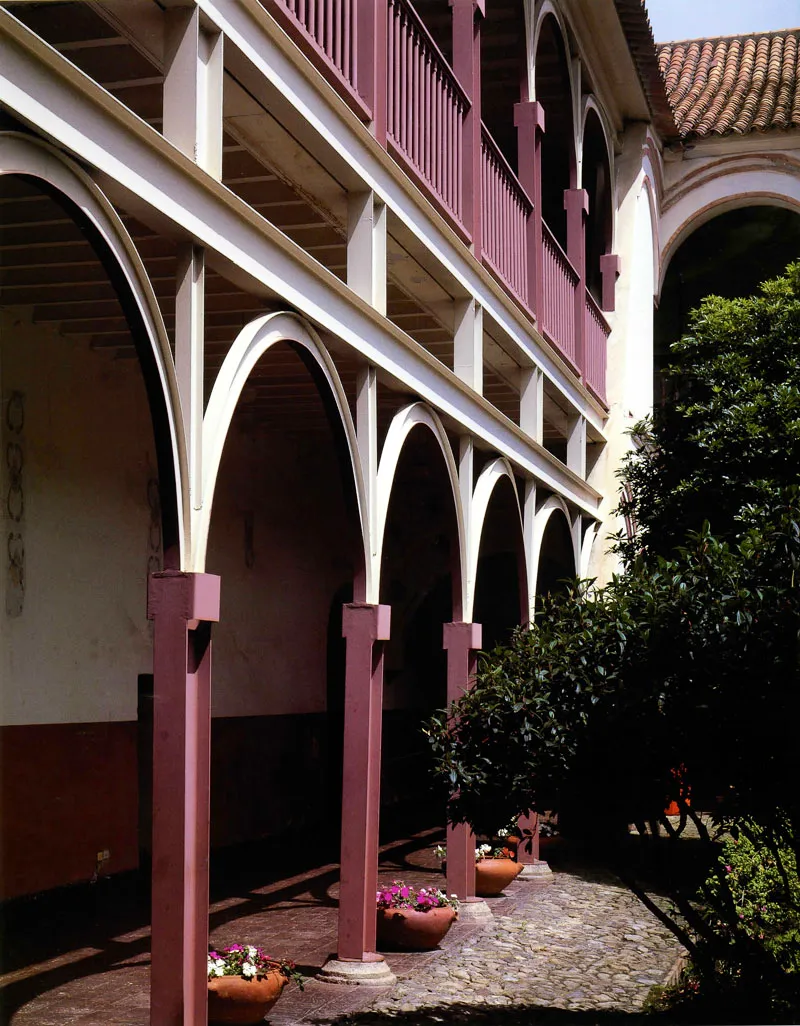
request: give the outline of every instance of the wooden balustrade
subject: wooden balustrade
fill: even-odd
[[[463,228],[462,166],[463,158],[463,119],[470,102],[446,61],[408,0],[389,0],[387,136],[400,155],[420,177],[436,198]]]
[[[607,342],[610,331],[610,327],[594,298],[587,290],[585,300],[585,365],[583,371],[586,383],[602,402],[606,403],[606,374]]]
[[[483,223],[483,260],[518,300],[527,306],[531,306],[528,294],[528,261],[526,225],[533,208],[533,204],[484,125],[482,125],[481,172]]]
[[[467,156],[464,135],[464,120],[470,109],[470,99],[409,0],[385,0],[388,16],[382,43],[388,50],[361,54],[362,79],[369,70],[373,81],[359,85],[359,0],[260,0],[305,39],[307,54],[320,62],[320,71],[341,81],[352,105],[366,120],[384,101],[373,93],[385,91],[386,140],[393,154],[452,221],[465,241],[471,240],[464,218],[473,200],[465,194],[463,167]],[[533,253],[535,234],[527,230],[534,204],[485,127],[481,125],[480,179],[481,199],[481,260],[505,288],[531,312],[536,304],[532,282],[535,257],[541,265],[535,269],[542,291],[538,315],[540,329],[580,373],[597,397],[605,402],[606,350],[610,328],[594,299],[587,293],[584,303],[578,295],[579,275],[544,221],[540,254]],[[584,334],[584,353],[576,353],[576,339],[581,328]],[[362,47],[372,48],[371,36],[362,29]],[[576,366],[581,354],[585,367]],[[373,33],[379,22],[369,22]]]
[[[333,73],[360,108],[364,103],[363,90],[359,89],[357,0],[262,0],[270,11],[289,16],[294,27],[299,30],[301,37],[310,47],[312,59],[316,57],[322,64],[323,70]]]
[[[577,273],[547,225],[543,222],[542,270],[543,282],[542,309],[539,313],[541,328],[574,365],[576,357],[575,346],[575,291],[579,278]]]

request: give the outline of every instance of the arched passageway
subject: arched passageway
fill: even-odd
[[[588,108],[584,125],[582,161],[582,184],[588,195],[589,212],[586,219],[585,240],[586,286],[602,308],[602,286],[601,257],[611,252],[613,205],[610,164],[606,139],[598,113],[592,106]]]
[[[480,554],[477,567],[474,613],[474,620],[482,625],[483,650],[489,651],[497,645],[506,643],[513,629],[522,622],[527,605],[525,594],[526,590],[521,522],[516,487],[509,477],[504,475],[493,489],[481,535]]]
[[[319,844],[334,857],[339,845],[339,805],[329,805],[330,816],[319,818],[321,798],[341,795],[344,670],[342,603],[352,599],[352,583],[359,559],[360,534],[354,486],[344,431],[328,387],[305,348],[280,340],[259,357],[242,391],[227,433],[215,489],[207,560],[209,571],[220,574],[224,583],[224,614],[216,630],[212,695],[211,842],[217,847],[266,838],[279,842],[298,831],[325,826]],[[274,781],[255,802],[250,784],[254,780]]]
[[[572,93],[565,43],[557,20],[552,14],[547,14],[540,25],[535,58],[535,97],[545,111],[545,128],[541,150],[542,216],[563,249],[567,249],[567,232],[564,205],[564,191],[575,186],[575,150]]]
[[[383,837],[442,823],[441,795],[432,793],[428,747],[419,726],[431,711],[446,704],[447,657],[443,649],[443,624],[453,620],[454,581],[458,582],[459,544],[452,488],[438,440],[427,426],[420,424],[411,429],[403,446],[393,481],[384,536],[381,572],[381,602],[391,606],[392,628],[385,655],[381,806],[381,829]]]
[[[157,355],[166,348],[166,337],[151,316],[121,222],[77,170],[38,145],[9,135],[0,144],[0,168],[30,160],[33,174],[0,174],[4,262],[0,284],[0,380],[2,384],[2,475],[9,534],[0,620],[0,753],[3,784],[2,899],[137,868],[149,844],[149,780],[152,644],[147,614],[147,575],[179,560],[179,535],[172,419]],[[116,345],[111,349],[93,343],[93,315],[98,313],[115,331]]]
[[[663,370],[669,362],[669,348],[686,330],[691,310],[697,307],[705,296],[714,294],[730,298],[754,294],[761,282],[782,273],[788,263],[800,257],[800,213],[783,207],[756,205],[727,211],[703,223],[687,237],[673,255],[666,270],[654,322],[654,396],[656,404],[668,400]]]
[[[574,551],[569,523],[565,514],[559,509],[554,509],[549,515],[544,529],[539,556],[536,589],[536,603],[538,608],[542,599],[547,596],[563,593],[569,580],[574,578],[576,574]]]

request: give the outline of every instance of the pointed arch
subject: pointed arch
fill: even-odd
[[[474,489],[470,519],[469,544],[466,595],[466,602],[463,613],[465,621],[471,621],[473,616],[478,565],[483,529],[491,499],[495,488],[507,477],[514,492],[516,508],[519,515],[520,541],[522,543],[523,531],[522,511],[519,502],[513,470],[508,460],[504,458],[496,458],[486,465],[481,472]]]
[[[205,563],[213,501],[223,451],[232,419],[244,387],[258,360],[275,344],[285,342],[298,347],[307,355],[327,385],[340,420],[352,472],[359,522],[362,550],[367,580],[367,593],[371,594],[366,494],[355,427],[343,385],[330,354],[314,329],[294,312],[271,312],[253,320],[240,331],[226,355],[213,386],[206,410],[203,426],[203,482],[202,505],[197,526],[196,560],[198,569]]]
[[[458,471],[453,453],[443,425],[437,414],[423,402],[414,402],[396,413],[389,427],[380,458],[377,479],[377,523],[373,559],[373,580],[377,595],[379,587],[385,530],[392,490],[400,455],[411,431],[420,425],[431,431],[442,452],[452,493],[456,518],[459,551],[457,565],[460,581],[456,594],[461,608],[453,612],[454,620],[462,617],[467,606],[466,586],[467,570],[466,566],[467,550],[464,515],[460,493]]]
[[[535,514],[533,534],[531,545],[532,549],[528,565],[534,568],[533,572],[538,579],[539,568],[542,554],[542,548],[545,532],[550,521],[554,515],[563,515],[572,544],[573,574],[577,572],[578,562],[578,557],[575,551],[575,533],[572,529],[573,523],[569,509],[564,499],[557,495],[551,495],[542,504]],[[534,594],[537,586],[537,578],[529,583]]]
[[[13,174],[34,181],[57,201],[85,232],[115,288],[135,344],[145,384],[153,427],[159,470],[165,561],[169,560],[169,550],[175,551],[175,563],[186,569],[191,548],[186,445],[175,369],[165,326],[148,274],[132,239],[112,204],[88,174],[73,160],[46,142],[17,132],[0,132],[0,175]]]

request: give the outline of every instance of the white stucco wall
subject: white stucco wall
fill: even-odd
[[[600,511],[603,519],[588,562],[588,574],[604,584],[618,567],[618,559],[608,553],[610,536],[623,526],[621,519],[610,515],[619,502],[619,482],[615,473],[631,443],[627,431],[652,410],[653,368],[653,324],[656,254],[656,238],[651,207],[653,171],[649,166],[645,148],[646,136],[644,126],[634,125],[626,132],[622,157],[618,160],[617,193],[618,206],[616,248],[621,262],[616,294],[616,311],[610,318],[613,330],[609,340],[607,374],[609,417],[606,428],[608,443],[589,480],[605,495]]]
[[[24,393],[24,464],[23,468],[25,575],[23,609],[18,617],[7,612],[8,558],[4,550],[0,610],[0,725],[135,720],[137,704],[137,674],[151,671],[152,659],[146,600],[150,515],[147,499],[147,481],[155,476],[155,454],[146,397],[137,362],[90,351],[86,343],[25,322],[23,313],[0,312],[0,368],[4,421],[10,392]],[[8,473],[5,459],[0,466],[3,539],[17,526],[9,519],[7,504]]]

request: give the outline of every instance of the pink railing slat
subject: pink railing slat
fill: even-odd
[[[587,383],[601,400],[605,401],[607,340],[610,333],[610,328],[592,295],[587,290],[585,302],[585,361],[584,376]]]
[[[543,269],[543,309],[539,312],[542,328],[572,362],[576,360],[575,345],[575,291],[578,281],[577,273],[546,224],[542,222],[543,245],[542,250]]]
[[[357,91],[357,16],[355,0],[275,0],[291,17],[322,61],[337,73],[353,90]]]
[[[461,224],[463,207],[459,181],[460,165],[462,161],[461,124],[469,105],[469,100],[429,33],[408,0],[389,0],[389,40],[390,44],[387,125],[387,135],[397,149],[447,210]]]
[[[481,192],[483,215],[483,237],[484,259],[515,296],[524,303],[529,303],[528,288],[526,230],[527,220],[532,210],[532,203],[486,128],[482,125],[481,170]]]

